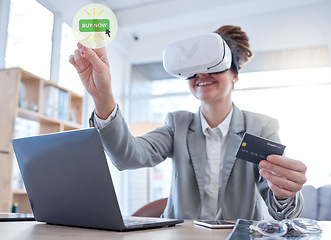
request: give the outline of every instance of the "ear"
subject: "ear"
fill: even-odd
[[[234,85],[239,79],[238,74],[234,74],[232,82],[233,82]]]

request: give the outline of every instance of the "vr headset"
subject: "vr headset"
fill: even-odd
[[[215,33],[209,33],[202,35],[174,42],[167,46],[163,53],[163,65],[165,70],[170,74],[176,77],[189,79],[195,77],[199,73],[221,73],[233,68],[238,74],[238,69],[236,61],[231,52],[229,47],[219,34]]]

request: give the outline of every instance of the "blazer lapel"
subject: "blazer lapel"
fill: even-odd
[[[235,155],[242,138],[243,133],[245,130],[245,126],[243,113],[234,105],[233,106],[233,113],[230,127],[229,132],[226,150],[224,158],[223,166],[222,179],[222,185],[221,196],[223,197],[225,193],[225,186],[227,186],[227,184],[228,180],[233,168],[234,162],[235,164],[236,159]]]
[[[201,127],[200,111],[194,114],[194,118],[191,125],[190,124],[188,135],[188,146],[189,152],[194,170],[198,186],[199,187],[200,199],[202,201],[204,193],[205,174],[206,162],[206,148],[205,137],[203,134]]]

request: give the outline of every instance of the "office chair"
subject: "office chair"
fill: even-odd
[[[145,205],[132,214],[132,216],[147,217],[160,217],[162,214],[166,206],[168,198],[162,198],[164,199],[159,199],[149,203]]]

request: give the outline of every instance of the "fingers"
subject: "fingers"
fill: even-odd
[[[260,175],[268,180],[269,187],[273,190],[277,197],[292,197],[300,190],[307,179],[305,175],[307,168],[302,162],[288,158],[276,155],[270,155],[267,159],[260,162],[260,168],[261,166]]]
[[[77,42],[77,47],[78,49],[82,49],[83,47],[83,45],[79,42]]]
[[[75,63],[74,57],[75,56],[71,55],[69,57],[69,62],[77,69],[79,69],[79,67],[76,62]]]
[[[93,67],[96,68],[97,71],[101,71],[105,64],[109,69],[109,64],[105,48],[93,49],[83,46],[79,41],[77,44],[77,48],[74,55],[76,60],[81,61],[77,58],[79,52],[81,56],[85,61],[88,59],[91,64],[92,62]],[[81,63],[84,61],[81,62],[78,62],[76,61],[77,65],[81,67]],[[88,58],[86,60],[85,57],[87,57]],[[77,50],[79,51],[77,52],[76,52]]]
[[[84,55],[85,53],[86,59],[87,57],[89,61],[93,66],[93,67],[97,72],[101,72],[105,70],[106,67],[108,70],[108,67],[106,63],[98,55],[95,50],[89,49],[91,48],[84,47],[83,50]],[[102,57],[105,58],[107,57],[103,55]]]
[[[306,172],[306,166],[301,162],[300,161],[288,158],[278,155],[269,155],[267,158],[268,162],[285,167],[289,169],[290,169],[301,172]]]
[[[261,169],[260,172],[261,176],[262,176],[272,183],[277,185],[283,188],[285,188],[291,191],[299,191],[304,183],[305,182],[300,182],[294,181],[285,177],[277,175],[265,169]]]
[[[80,49],[76,49],[78,50],[75,50],[74,54],[69,56],[69,61],[76,69],[79,73],[85,70],[89,67],[90,63],[88,59],[86,58],[84,53],[82,53]]]
[[[280,200],[294,197],[296,194],[296,192],[291,191],[284,188],[282,188],[277,185],[272,183],[273,182],[268,181],[269,188],[273,191],[276,197],[276,198]]]
[[[103,60],[104,59],[109,59],[105,56],[107,56],[106,51],[107,50],[103,47],[104,48],[93,49],[93,50],[97,55],[99,58]]]
[[[261,161],[260,163],[260,167],[267,170],[272,172],[274,174],[298,183],[302,183],[306,182],[307,179],[306,179],[305,175],[307,168],[301,161],[296,160],[284,157],[277,155],[271,155],[267,157],[267,161]]]

